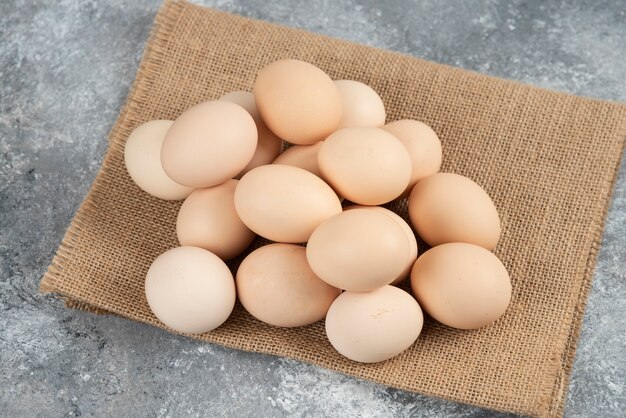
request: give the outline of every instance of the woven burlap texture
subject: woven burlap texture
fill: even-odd
[[[287,356],[394,387],[499,410],[538,416],[561,416],[570,372],[610,193],[626,134],[626,106],[561,94],[420,60],[415,58],[211,10],[181,2],[167,2],[160,11],[129,99],[110,135],[109,150],[92,188],[76,215],[41,284],[41,290],[65,296],[69,306],[99,312],[109,312],[160,327],[164,327],[150,312],[144,294],[144,277],[151,262],[162,252],[177,245],[174,222],[179,204],[151,198],[135,186],[124,169],[123,144],[134,127],[151,119],[174,119],[187,107],[233,90],[250,89],[258,70],[276,59],[291,57],[314,63],[335,79],[355,79],[371,85],[384,99],[389,121],[405,118],[421,120],[433,127],[442,140],[444,155],[443,170],[467,175],[485,188],[494,201],[502,218],[503,236],[495,251],[509,270],[513,285],[512,303],[505,316],[495,324],[475,331],[457,331],[427,319],[421,337],[408,351],[389,361],[368,365],[351,362],[336,353],[325,338],[323,322],[297,329],[282,329],[264,325],[247,314],[239,304],[226,324],[212,332],[191,337],[239,349]],[[400,203],[394,209],[406,217],[406,204]]]

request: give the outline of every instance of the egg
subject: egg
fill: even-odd
[[[407,237],[409,244],[409,257],[406,263],[404,270],[393,280],[392,285],[398,284],[408,277],[415,261],[418,255],[418,247],[416,238],[410,226],[404,219],[394,212],[385,208],[377,206],[372,206],[352,205],[344,208],[344,211],[355,209],[367,209],[377,211],[385,214],[395,220],[401,227],[404,231]]]
[[[155,197],[166,200],[182,200],[191,193],[193,188],[178,184],[168,177],[161,164],[161,150],[164,136],[174,121],[164,120],[153,120],[140,125],[131,132],[125,144],[124,155],[125,165],[130,177],[140,189]]]
[[[342,292],[319,279],[308,265],[304,247],[292,244],[274,243],[256,249],[243,260],[236,274],[236,287],[239,300],[247,311],[256,318],[268,324],[280,327],[294,327],[308,325],[324,318],[333,300]]]
[[[303,61],[292,59],[285,59],[271,63],[259,71],[253,87],[253,93],[260,113],[264,121],[273,132],[281,138],[293,144],[306,145],[315,143],[322,140],[336,129],[341,117],[341,99],[337,88],[329,76],[316,66]]]
[[[386,203],[398,197],[408,186],[411,175],[411,161],[407,151],[400,141],[391,134],[379,128],[344,128],[330,135],[324,142],[318,154],[318,162],[320,170],[323,176],[338,194],[355,203],[366,205],[377,205]]]
[[[508,272],[500,260],[491,252],[479,246],[463,243],[447,243],[427,250],[416,262],[411,273],[411,283],[413,291],[422,308],[436,320],[450,327],[462,329],[475,329],[491,324],[504,314],[510,302],[512,289]]]
[[[439,171],[442,163],[442,145],[437,135],[434,130],[424,123],[414,120],[405,119],[392,122],[384,126],[383,129],[392,134],[401,141],[408,151],[412,164],[412,172],[411,179],[404,195],[408,195],[415,184],[421,179],[436,173]]]
[[[405,231],[396,220],[386,214],[376,210],[354,209],[340,213],[325,221],[313,231],[306,248],[307,259],[313,271],[323,280],[333,286],[341,289],[353,291],[368,291],[391,283],[403,272],[410,257],[411,247]]]
[[[339,92],[341,98],[342,108],[342,115],[337,129],[349,127],[381,127],[385,124],[386,115],[385,108],[382,100],[378,94],[369,86],[361,82],[350,80],[336,80],[335,84]]]
[[[197,189],[189,195],[182,205],[177,216],[176,228],[177,236],[181,246],[194,246],[207,249],[225,260],[238,256],[252,242],[256,235],[241,221],[235,209],[234,200],[234,193],[238,180],[229,180],[223,184],[209,188]]]
[[[409,199],[409,213],[411,221],[416,231],[425,242],[432,246],[450,242],[461,242],[479,245],[487,249],[494,249],[501,235],[501,227],[499,215],[492,200],[481,187],[469,178],[454,173],[438,173],[419,181],[411,192]]]
[[[145,283],[145,294],[150,309],[159,320],[175,331],[194,334],[208,332],[218,327],[226,321],[234,307],[236,296],[234,279],[229,269],[219,257],[208,251],[200,248],[184,246],[171,249],[156,258],[147,272]]]
[[[342,211],[341,203],[332,189],[320,178],[301,168],[279,164],[272,164],[258,167],[245,174],[241,179],[235,190],[235,208],[240,218],[251,230],[267,239],[280,242],[293,243],[306,242],[315,228],[325,220]]]
[[[248,112],[239,105],[225,101],[209,101],[195,105],[181,114],[166,133],[161,152],[161,161],[166,174],[175,181],[180,184],[196,188],[210,187],[222,183],[235,176],[246,167],[254,155],[257,145],[257,130],[255,122]]]
[[[287,149],[275,159],[273,163],[278,164],[290,165],[304,169],[321,178],[322,176],[318,165],[317,158],[319,150],[324,142],[319,142],[311,145],[295,145]]]
[[[412,296],[397,287],[385,286],[369,292],[344,292],[335,300],[328,311],[325,323],[326,334],[332,346],[341,354],[351,360],[363,363],[372,363],[384,361],[398,355],[410,347],[417,339],[421,332],[423,324],[423,315],[419,305]]]
[[[257,107],[252,93],[243,91],[234,91],[222,96],[219,100],[231,102],[243,107],[252,117],[256,124],[258,136],[258,143],[254,155],[248,164],[235,178],[239,178],[253,168],[270,163],[282,152],[283,141],[267,128],[261,117]]]
[[[287,149],[274,160],[273,164],[280,164],[289,165],[301,168],[312,173],[326,181],[321,172],[317,160],[317,155],[323,143],[323,141],[310,145],[294,145]],[[335,190],[341,202],[345,198],[339,194]]]

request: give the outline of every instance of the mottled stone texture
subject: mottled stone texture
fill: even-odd
[[[235,351],[179,337],[124,319],[68,310],[57,299],[37,294],[37,284],[97,171],[106,148],[106,137],[128,92],[159,4],[157,0],[63,1],[4,1],[0,2],[0,416],[340,416],[502,416],[479,409],[387,388],[286,359]],[[293,26],[549,88],[611,100],[626,101],[626,4],[622,1],[438,1],[434,0],[381,2],[372,0],[315,1],[218,0],[205,2],[207,6]],[[566,412],[568,417],[623,416],[626,402],[626,170],[622,166],[609,215],[569,390]]]

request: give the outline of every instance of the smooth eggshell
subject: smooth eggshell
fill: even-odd
[[[324,221],[342,210],[339,199],[332,189],[320,178],[301,168],[279,164],[272,164],[255,168],[242,177],[235,191],[235,207],[240,218],[251,230],[267,239],[280,242],[295,243],[306,242],[315,228]]]
[[[504,314],[510,302],[512,289],[508,272],[500,260],[489,251],[476,245],[461,243],[450,243],[437,246],[424,253],[416,262],[411,273],[411,283],[413,291],[422,308],[436,320],[451,327],[462,329],[474,329],[491,324]]]
[[[271,163],[282,151],[283,141],[272,132],[268,128],[263,121],[257,107],[252,93],[243,91],[235,91],[222,96],[219,100],[231,102],[239,105],[245,109],[252,117],[256,124],[258,135],[258,143],[254,155],[248,164],[235,178],[239,178],[252,169],[258,166]]]
[[[192,192],[193,188],[181,185],[169,178],[163,169],[161,162],[161,148],[166,133],[174,121],[164,120],[153,120],[140,125],[131,132],[126,142],[124,152],[125,165],[130,176],[137,186],[152,196],[166,200],[182,200]]]
[[[409,199],[409,215],[414,228],[421,238],[431,246],[452,242],[461,242],[479,245],[487,249],[494,249],[501,235],[501,228],[500,219],[493,201],[481,187],[469,178],[451,173],[438,173],[419,181],[411,192]]]
[[[174,122],[166,134],[161,153],[161,161],[164,169],[168,176],[178,183],[196,188],[211,187],[220,184],[237,175],[251,161],[257,146],[257,129],[254,120],[246,110],[237,104],[225,101],[208,101],[196,105],[183,112]]]
[[[415,261],[418,255],[418,247],[416,238],[409,224],[404,219],[394,212],[385,208],[377,206],[372,206],[352,205],[344,208],[344,211],[355,209],[366,209],[378,211],[385,214],[395,220],[402,228],[405,232],[409,243],[409,257],[406,263],[406,267],[391,284],[394,285],[398,284],[408,277]]]
[[[264,124],[255,102],[254,96],[251,92],[241,91],[235,91],[224,94],[217,100],[230,102],[238,105],[244,108],[250,115],[257,124],[262,123]]]
[[[247,311],[256,318],[271,325],[282,327],[294,327],[308,325],[324,318],[333,300],[342,292],[319,279],[308,265],[304,247],[292,244],[274,243],[257,249],[247,256],[240,265],[236,275],[236,287],[239,300]]]
[[[253,91],[256,103],[263,119],[269,128],[277,135],[290,143],[303,145],[312,144],[322,140],[336,129],[341,117],[341,99],[335,85],[328,75],[312,64],[302,61],[291,59],[284,59],[269,64],[260,71],[254,84]]]
[[[350,291],[368,291],[391,283],[405,270],[410,254],[410,244],[405,232],[396,220],[382,212],[368,209],[353,209],[339,214],[327,220],[315,229],[308,242],[306,252],[308,261],[313,271],[323,280],[333,286]]]
[[[407,149],[412,163],[412,173],[410,182],[404,194],[408,195],[415,184],[421,179],[436,173],[439,171],[442,163],[442,148],[440,140],[434,130],[422,122],[406,119],[392,122],[381,128],[397,137]]]
[[[235,209],[234,202],[234,193],[238,180],[229,180],[223,184],[209,188],[197,189],[189,195],[180,208],[177,219],[176,228],[179,243],[184,246],[194,246],[206,249],[214,253],[224,260],[230,259],[240,254],[252,242],[256,235],[241,221]]]
[[[371,363],[380,362],[391,358],[401,353],[410,347],[416,340],[421,332],[423,324],[423,315],[419,305],[411,295],[401,289],[391,286],[385,286],[370,292],[343,292],[332,304],[327,314],[325,325],[327,337],[334,348],[342,355],[354,361],[365,363]]]
[[[378,94],[369,86],[363,83],[352,80],[336,80],[335,83],[340,95],[342,104],[342,114],[338,129],[349,127],[381,127],[385,124],[386,115],[385,108],[382,100]]]
[[[148,304],[154,315],[166,325],[176,331],[186,333],[203,333],[213,330],[226,321],[233,309],[236,296],[234,279],[229,269],[221,259],[209,251],[194,247],[176,247],[157,257],[148,270],[145,283],[145,291]]]
[[[293,166],[298,167],[310,172],[318,177],[322,178],[322,175],[318,165],[317,158],[319,150],[324,142],[319,142],[311,145],[295,145],[287,149],[275,159],[273,163]]]
[[[318,161],[319,167],[324,177],[338,194],[355,203],[366,205],[377,205],[389,202],[399,196],[406,188],[409,183],[411,175],[411,161],[406,149],[398,139],[391,134],[379,128],[344,128],[330,135],[324,142],[318,154]]]

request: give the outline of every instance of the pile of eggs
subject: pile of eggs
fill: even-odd
[[[171,329],[184,333],[205,333],[225,323],[238,300],[252,316],[274,327],[300,327],[325,319],[325,332],[334,349],[349,359],[363,363],[381,362],[399,354],[416,342],[423,325],[422,309],[437,321],[457,329],[475,329],[492,323],[505,313],[511,297],[511,283],[505,267],[491,251],[501,236],[500,218],[491,199],[479,185],[462,175],[439,172],[443,155],[439,138],[428,125],[411,119],[387,123],[383,101],[373,89],[359,81],[333,80],[315,65],[288,58],[268,65],[259,72],[252,92],[232,92],[216,100],[200,103],[183,112],[175,121],[155,120],[137,127],[128,138],[124,151],[128,174],[143,191],[165,200],[184,200],[177,217],[176,231],[180,245],[159,256],[148,270],[145,283],[146,300],[155,316]],[[431,248],[418,258],[418,244],[411,226],[397,214],[378,205],[407,197],[411,225]],[[252,251],[238,266],[235,278],[224,261],[241,255],[257,235],[274,242]],[[413,295],[396,286],[410,275]],[[293,145],[282,152],[283,140]]]

